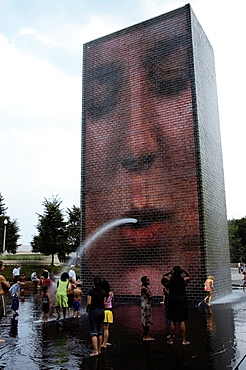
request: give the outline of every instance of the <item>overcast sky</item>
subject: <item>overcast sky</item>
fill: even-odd
[[[20,243],[29,244],[36,231],[37,213],[43,214],[43,200],[57,194],[62,201],[62,208],[70,208],[74,205],[80,206],[80,153],[81,119],[82,49],[84,43],[183,6],[187,1],[175,0],[0,0],[0,190],[8,208],[7,213],[12,219],[18,219],[21,236]],[[245,35],[245,0],[191,0],[190,4],[214,49],[216,68],[226,191],[228,219],[245,217],[246,213],[245,190],[245,113],[244,115],[246,78]]]

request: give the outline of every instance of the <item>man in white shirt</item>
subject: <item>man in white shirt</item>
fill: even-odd
[[[76,278],[75,265],[71,265],[70,268],[69,273],[68,273],[70,278],[72,278],[72,281],[75,283],[77,279]]]
[[[16,276],[20,276],[20,273],[21,267],[18,263],[15,268],[14,268],[12,272],[13,278]]]

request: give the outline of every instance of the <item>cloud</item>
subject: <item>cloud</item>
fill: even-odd
[[[9,129],[2,133],[0,137],[0,154],[3,159],[0,164],[1,182],[1,192],[4,197],[6,206],[9,208],[7,212],[13,219],[18,218],[25,245],[31,240],[31,236],[36,232],[34,227],[37,223],[37,219],[36,212],[43,214],[42,203],[45,197],[50,198],[54,195],[58,194],[60,199],[63,201],[62,208],[71,208],[73,204],[79,207],[80,195],[80,134],[80,129],[74,130],[58,130],[51,128],[40,128],[26,130],[20,129]]]
[[[16,38],[19,37],[29,37],[33,39],[33,40],[37,40],[44,44],[48,46],[53,46],[53,47],[57,45],[55,38],[47,35],[32,28],[21,28],[21,30],[15,35],[14,39],[16,42]]]
[[[38,122],[42,122],[43,125],[50,125],[52,121],[53,124],[61,126],[74,119],[79,119],[81,108],[80,104],[81,100],[81,76],[71,77],[54,68],[47,62],[36,58],[29,55],[25,55],[12,44],[11,44],[7,38],[0,34],[0,47],[1,51],[0,68],[0,78],[1,82],[0,93],[0,106],[1,114],[9,115],[18,122],[21,117],[26,117],[28,125],[34,119]],[[27,123],[23,122],[24,126]]]
[[[25,36],[32,35],[37,33],[37,31],[32,28],[23,28],[17,33],[21,36]]]
[[[24,243],[28,242],[35,231],[34,226],[37,222],[36,212],[42,213],[42,204],[44,197],[48,198],[59,193],[60,198],[65,200],[64,207],[70,207],[74,204],[79,205],[80,189],[80,143],[81,121],[81,75],[71,77],[51,66],[48,62],[27,54],[19,49],[3,35],[0,33],[0,47],[1,51],[0,68],[0,117],[1,122],[0,131],[0,155],[3,160],[0,164],[1,182],[1,192],[4,197],[10,218],[18,218]],[[33,33],[30,28],[26,33]]]

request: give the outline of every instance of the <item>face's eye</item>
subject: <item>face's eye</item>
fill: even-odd
[[[190,79],[189,70],[189,58],[187,42],[183,37],[169,41],[160,41],[154,48],[150,50],[145,61],[145,64],[148,78],[151,84],[151,88],[156,95],[171,96],[178,94],[186,89]]]
[[[120,69],[117,64],[113,63],[110,63],[95,67],[87,72],[88,76],[86,79],[86,94],[85,98],[86,106],[86,110],[92,119],[99,119],[112,111],[116,106],[118,102],[118,94],[121,89],[122,83],[122,74]]]

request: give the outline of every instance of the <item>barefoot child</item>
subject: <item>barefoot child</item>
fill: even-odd
[[[151,324],[152,326],[152,294],[148,286],[149,284],[150,286],[150,280],[147,276],[143,276],[141,279],[142,284],[141,289],[141,320],[143,327],[143,334],[144,332],[143,340],[148,341],[155,340],[155,339],[149,336],[149,328]]]
[[[63,272],[61,275],[61,278],[58,280],[57,285],[57,290],[55,298],[55,305],[57,313],[57,319],[61,318],[60,317],[60,308],[62,308],[64,321],[66,317],[66,311],[68,307],[68,303],[67,290],[69,282],[68,283],[69,277],[69,276],[67,272]]]
[[[20,290],[20,276],[15,276],[13,282],[13,284],[9,290],[11,294],[12,301],[11,308],[13,312],[13,318],[14,318],[19,315],[17,311],[18,311],[19,306]]]
[[[82,295],[82,288],[81,284],[77,284],[77,285],[73,290],[73,302],[74,318],[80,318],[80,306]]]
[[[112,344],[108,343],[109,333],[109,324],[113,323],[112,300],[113,302],[114,293],[110,290],[110,286],[108,282],[109,281],[103,280],[101,286],[104,291],[105,291],[106,295],[106,300],[104,312],[103,334],[103,340],[102,347],[104,347],[104,348]]]
[[[210,307],[211,303],[212,295],[212,291],[215,292],[214,285],[214,278],[213,276],[209,276],[206,280],[204,284],[204,289],[207,294],[207,295],[204,300],[204,302],[208,304]]]
[[[45,286],[42,289],[43,292],[42,297],[42,308],[43,316],[42,318],[44,322],[46,322],[48,321],[50,305],[50,298],[48,292],[47,294],[48,288],[49,287]]]

